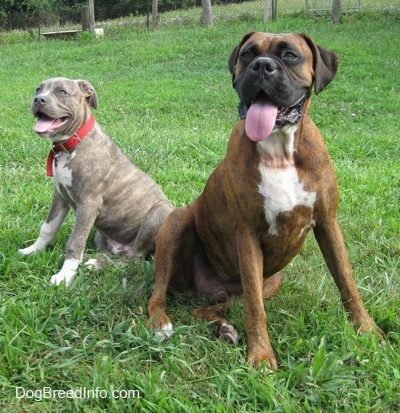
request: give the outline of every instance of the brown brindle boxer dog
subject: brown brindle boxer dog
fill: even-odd
[[[211,306],[195,310],[195,315],[212,322],[217,336],[233,344],[237,343],[237,333],[233,327],[221,314],[228,306],[228,295],[242,293],[246,318],[248,361],[256,366],[265,361],[268,367],[276,369],[278,364],[266,330],[266,316],[262,299],[272,297],[277,292],[283,279],[280,271],[299,253],[308,231],[313,230],[322,253],[340,292],[343,303],[356,329],[362,332],[378,329],[365,309],[354,281],[336,216],[339,200],[336,176],[322,137],[309,115],[311,90],[320,93],[335,76],[339,58],[331,51],[316,45],[307,35],[287,34],[248,33],[233,51],[229,60],[233,83],[240,99],[239,112],[241,118],[234,128],[229,141],[226,156],[210,177],[201,196],[186,207],[174,210],[164,223],[156,239],[155,267],[156,271],[155,287],[148,306],[150,326],[159,337],[172,335],[172,324],[166,314],[166,291],[170,282],[184,289],[208,296]]]

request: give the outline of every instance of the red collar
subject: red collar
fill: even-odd
[[[47,160],[47,168],[46,166],[47,176],[53,177],[53,162],[56,154],[60,152],[69,152],[76,148],[76,147],[87,135],[92,129],[96,120],[92,114],[89,118],[81,127],[77,132],[68,139],[60,143],[53,143],[51,151],[49,153]]]

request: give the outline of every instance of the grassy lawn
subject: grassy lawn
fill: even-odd
[[[198,26],[166,26],[154,32],[131,30],[109,32],[99,40],[84,36],[77,41],[48,41],[0,46],[0,174],[0,411],[5,412],[263,412],[392,412],[400,410],[400,324],[399,239],[400,69],[399,22],[393,18],[367,17],[345,17],[343,25],[333,27],[328,21],[291,17],[264,25],[251,18],[219,23],[209,30]],[[227,63],[229,54],[245,32],[254,30],[309,33],[317,43],[337,51],[341,60],[338,76],[322,94],[313,98],[312,116],[324,135],[336,168],[341,190],[339,215],[356,281],[369,312],[386,333],[387,345],[383,348],[370,336],[357,336],[347,318],[335,286],[311,235],[302,252],[286,269],[286,279],[278,295],[265,303],[271,340],[280,362],[280,371],[268,376],[246,365],[243,305],[239,300],[228,315],[241,335],[236,349],[214,339],[208,325],[192,317],[191,310],[202,303],[171,292],[168,311],[176,329],[172,339],[159,344],[146,329],[146,306],[154,275],[153,263],[106,268],[94,273],[82,267],[70,290],[49,286],[49,278],[61,267],[65,246],[74,220],[69,215],[52,248],[29,257],[21,257],[16,251],[35,239],[51,200],[51,180],[45,176],[45,161],[50,144],[34,135],[29,103],[40,80],[55,76],[87,79],[96,87],[100,107],[94,112],[98,122],[135,164],[152,176],[176,206],[183,206],[199,195],[210,173],[224,155],[229,134],[237,118],[237,98],[232,88]],[[40,390],[93,392],[86,398],[41,397]],[[107,397],[116,389],[121,397]],[[95,253],[89,241],[87,253]]]

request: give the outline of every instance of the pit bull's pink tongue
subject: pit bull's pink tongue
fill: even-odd
[[[247,112],[245,126],[245,130],[248,137],[253,141],[259,142],[267,138],[271,133],[274,127],[276,120],[278,109],[278,107],[273,104],[265,98],[260,98],[252,103]]]
[[[55,120],[44,116],[41,116],[37,121],[34,128],[35,132],[40,133],[44,133],[53,128]]]

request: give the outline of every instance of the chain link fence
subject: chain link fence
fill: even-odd
[[[37,0],[35,7],[25,12],[1,12],[0,6],[0,31],[23,30],[60,30],[81,29],[82,21],[82,8],[87,5],[87,1],[71,6],[66,6],[61,2],[57,2],[58,6],[48,10],[44,10],[41,4],[41,0]],[[96,26],[105,28],[116,26],[148,26],[151,18],[151,0],[123,0],[119,1],[105,0],[95,0],[94,5]],[[159,26],[174,23],[180,23],[185,24],[202,22],[202,13],[201,0],[159,0],[157,17]],[[244,1],[240,0],[212,0],[212,13],[213,21],[251,17],[265,19],[265,5],[267,0]],[[311,14],[329,14],[332,10],[332,0],[272,0],[268,3],[275,3],[277,10],[269,9],[269,16],[273,11],[279,20],[279,15],[300,13]],[[389,12],[400,11],[400,0],[341,0],[341,13],[372,11],[376,10]]]

